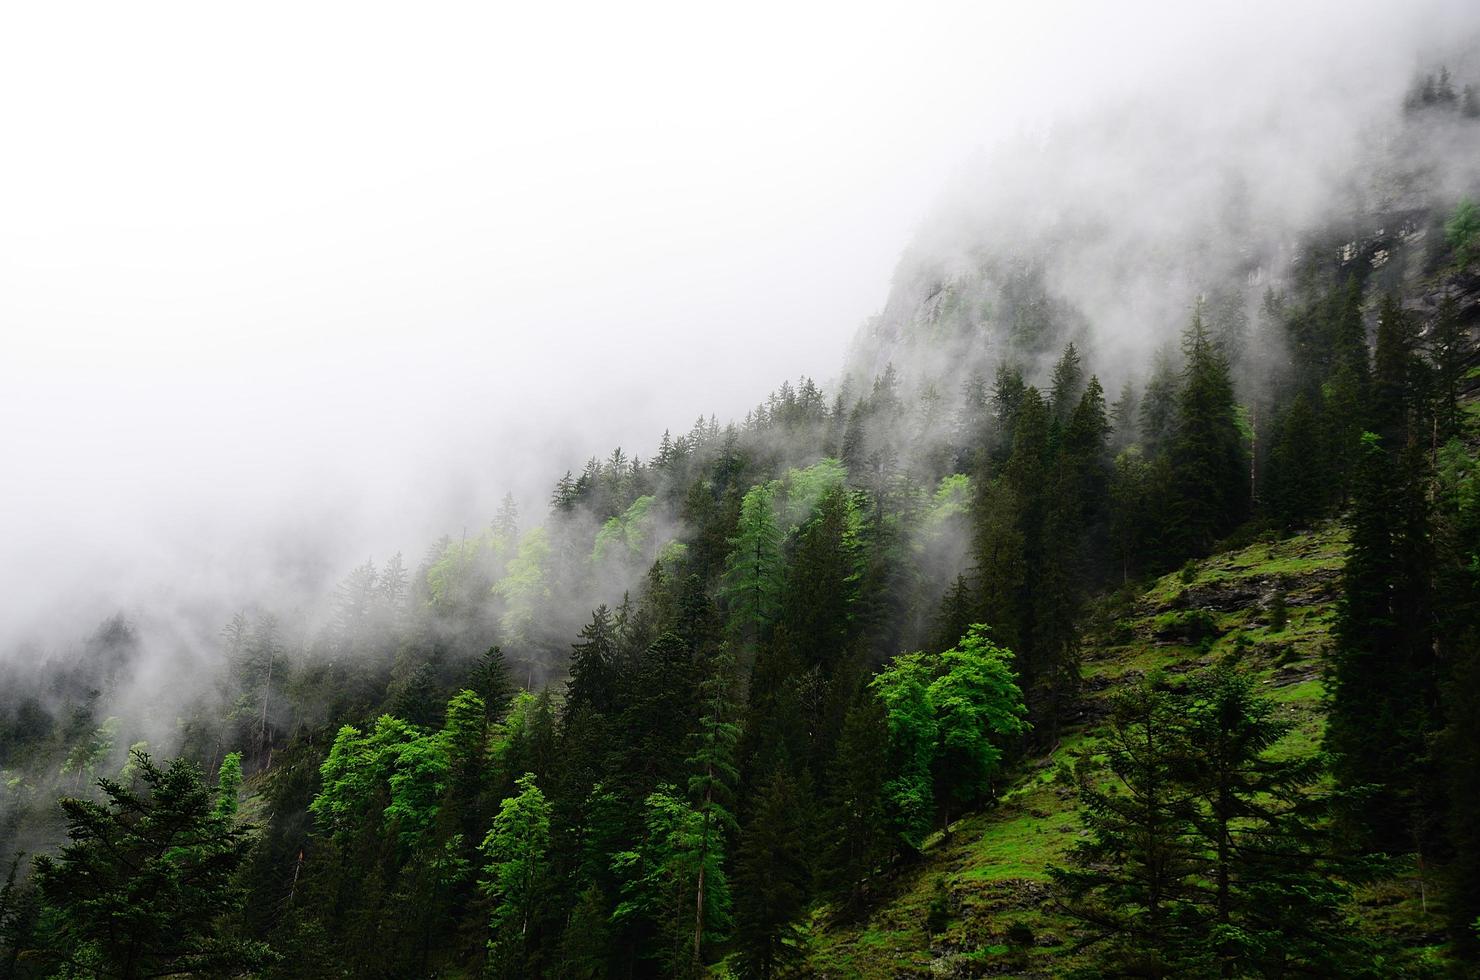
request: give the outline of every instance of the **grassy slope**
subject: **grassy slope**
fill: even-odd
[[[1061,862],[1080,830],[1073,791],[1055,772],[1093,742],[1109,693],[1122,683],[1155,668],[1181,673],[1240,650],[1243,664],[1260,678],[1268,694],[1285,706],[1295,730],[1276,751],[1305,754],[1318,746],[1323,726],[1321,660],[1334,618],[1339,573],[1345,554],[1345,533],[1333,524],[1314,532],[1221,554],[1155,581],[1141,596],[1104,605],[1084,641],[1085,715],[1049,757],[1030,761],[996,808],[969,816],[953,825],[951,837],[929,841],[925,861],[896,875],[872,913],[863,921],[837,921],[828,908],[818,909],[811,920],[807,973],[825,977],[979,976],[983,975],[1054,976],[1073,962],[1074,925],[1047,906],[1048,865]],[[1363,916],[1382,928],[1406,934],[1409,946],[1436,943],[1436,920],[1419,912],[1416,882],[1401,880],[1363,895]],[[927,915],[942,894],[950,915],[945,929],[927,935]],[[1279,591],[1284,594],[1288,619],[1282,629],[1271,621],[1271,602]],[[1008,930],[1016,924],[1032,929],[1032,945],[1012,944]]]

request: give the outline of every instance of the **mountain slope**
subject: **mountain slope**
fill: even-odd
[[[865,917],[851,921],[830,906],[818,910],[811,922],[807,965],[817,976],[843,978],[922,976],[1057,976],[1078,961],[1076,925],[1052,905],[1048,866],[1063,863],[1081,830],[1070,766],[1094,747],[1112,692],[1157,669],[1175,676],[1232,656],[1258,678],[1263,692],[1281,704],[1292,729],[1275,754],[1305,754],[1316,749],[1324,726],[1322,660],[1334,620],[1347,534],[1339,525],[1328,524],[1302,535],[1263,540],[1195,562],[1160,578],[1142,592],[1105,598],[1085,636],[1082,715],[1050,755],[1028,761],[995,806],[955,822],[950,836],[929,840],[923,860],[877,885],[878,902]],[[1441,920],[1423,913],[1418,879],[1400,878],[1362,894],[1362,917],[1412,950],[1438,944]]]

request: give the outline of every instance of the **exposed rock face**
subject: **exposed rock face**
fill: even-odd
[[[963,178],[900,261],[885,308],[859,330],[848,369],[864,385],[892,363],[908,391],[930,385],[949,396],[975,375],[988,378],[1003,360],[1021,365],[1030,383],[1042,383],[1063,344],[1074,340],[1112,394],[1123,380],[1142,378],[1154,350],[1175,343],[1198,302],[1215,335],[1246,336],[1249,350],[1279,343],[1279,326],[1263,322],[1265,297],[1359,279],[1374,323],[1377,296],[1401,288],[1424,323],[1431,323],[1444,293],[1454,294],[1470,331],[1480,333],[1480,268],[1458,275],[1438,275],[1453,258],[1443,225],[1462,196],[1480,197],[1480,120],[1455,113],[1402,113],[1400,93],[1388,105],[1389,116],[1339,136],[1340,151],[1310,147],[1299,132],[1278,132],[1254,149],[1238,144],[1250,135],[1231,122],[1195,164],[1167,167],[1197,139],[1183,120],[1159,119],[1151,126],[1109,117],[1003,152]],[[1268,365],[1249,362],[1238,372],[1246,390],[1269,382]],[[1123,162],[1111,173],[1095,162],[1113,158]]]

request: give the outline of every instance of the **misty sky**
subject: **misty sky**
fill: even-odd
[[[126,602],[205,589],[242,596],[296,573],[338,575],[351,563],[404,548],[413,562],[436,534],[485,522],[506,489],[537,505],[561,471],[617,444],[647,456],[664,426],[685,430],[699,411],[737,418],[784,377],[833,378],[858,323],[881,307],[896,260],[945,183],[982,146],[1164,78],[1225,72],[1230,85],[1250,84],[1261,64],[1286,68],[1319,36],[1323,51],[1380,42],[1409,18],[1392,3],[1057,3],[868,4],[534,4],[420,5],[9,5],[0,17],[0,606],[0,643],[83,596]]]

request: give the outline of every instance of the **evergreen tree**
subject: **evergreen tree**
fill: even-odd
[[[1185,366],[1177,402],[1176,425],[1171,445],[1171,460],[1176,480],[1172,530],[1183,554],[1201,554],[1239,522],[1245,511],[1248,498],[1245,459],[1234,411],[1233,391],[1226,363],[1209,336],[1198,311],[1184,336]]]
[[[1070,341],[1064,349],[1052,372],[1049,403],[1052,416],[1061,423],[1067,422],[1070,414],[1079,401],[1085,385],[1084,373],[1080,355],[1074,344]]]
[[[822,870],[825,885],[843,895],[847,905],[856,906],[867,893],[868,880],[892,851],[885,819],[884,782],[889,757],[888,726],[883,702],[866,691],[846,714],[830,782],[832,825],[837,830]]]
[[[1346,906],[1350,898],[1347,882],[1371,875],[1366,862],[1347,857],[1328,832],[1331,797],[1317,788],[1326,772],[1326,760],[1320,756],[1278,757],[1271,751],[1291,731],[1289,723],[1276,719],[1276,702],[1254,695],[1254,681],[1224,665],[1197,677],[1190,686],[1186,730],[1194,808],[1193,825],[1200,852],[1197,879],[1209,883],[1203,902],[1213,923],[1208,944],[1221,975],[1349,975],[1370,961],[1371,953],[1348,926]]]
[[[1139,435],[1148,454],[1153,455],[1170,445],[1176,427],[1178,380],[1171,353],[1166,348],[1157,351],[1153,360],[1151,373],[1146,383],[1139,407],[1138,422]]]
[[[735,909],[735,937],[742,977],[774,978],[802,953],[800,920],[808,898],[811,879],[810,854],[805,823],[795,786],[784,770],[776,770],[762,786],[755,814],[741,834],[735,865],[736,904]]]
[[[492,723],[502,720],[507,710],[509,701],[517,688],[510,676],[506,658],[499,646],[495,645],[482,654],[474,665],[469,679],[471,690],[479,696],[485,708],[488,721]]]
[[[186,973],[225,975],[266,965],[272,956],[263,944],[231,938],[221,930],[221,920],[237,901],[230,882],[250,847],[248,832],[217,813],[213,794],[194,765],[178,759],[163,770],[143,755],[137,761],[142,793],[107,779],[98,780],[105,801],[62,799],[69,841],[57,855],[37,858],[36,881],[47,910],[44,956],[66,970],[123,980]]]
[[[563,712],[567,721],[580,711],[587,710],[603,715],[613,712],[617,704],[620,665],[618,661],[618,636],[610,612],[604,604],[593,611],[591,622],[580,630],[580,642],[573,645]]]
[[[1286,528],[1305,527],[1322,515],[1330,484],[1321,462],[1319,422],[1302,392],[1295,399],[1280,421],[1277,440],[1271,455],[1268,481],[1270,510]]]
[[[735,745],[741,729],[734,719],[737,710],[733,699],[734,663],[727,649],[722,649],[709,666],[709,672],[700,689],[702,705],[698,731],[694,737],[695,749],[688,761],[690,772],[688,790],[700,819],[700,838],[695,889],[695,902],[693,960],[695,967],[702,963],[704,930],[707,904],[705,895],[706,877],[713,853],[722,853],[725,837],[739,829],[733,813],[735,787],[739,777],[735,762]]]
[[[219,770],[217,797],[214,815],[230,824],[236,816],[239,808],[239,793],[242,782],[241,754],[233,751],[224,757]],[[131,761],[135,762],[134,773],[138,772],[138,762],[143,753],[131,754]]]
[[[736,536],[729,541],[730,552],[720,595],[729,605],[731,630],[744,643],[753,647],[765,636],[776,619],[784,571],[781,549],[782,534],[777,522],[775,496],[779,485],[774,483],[752,488],[743,498]]]
[[[1115,965],[1123,975],[1154,976],[1175,975],[1202,928],[1202,914],[1194,901],[1192,878],[1197,869],[1191,792],[1178,778],[1187,771],[1187,747],[1174,702],[1154,678],[1116,697],[1108,735],[1100,747],[1105,757],[1103,772],[1112,779],[1106,787],[1100,767],[1081,763],[1078,777],[1080,816],[1090,836],[1075,846],[1073,867],[1049,869],[1060,890],[1062,910],[1087,926],[1096,942],[1106,944],[1103,962]]]

